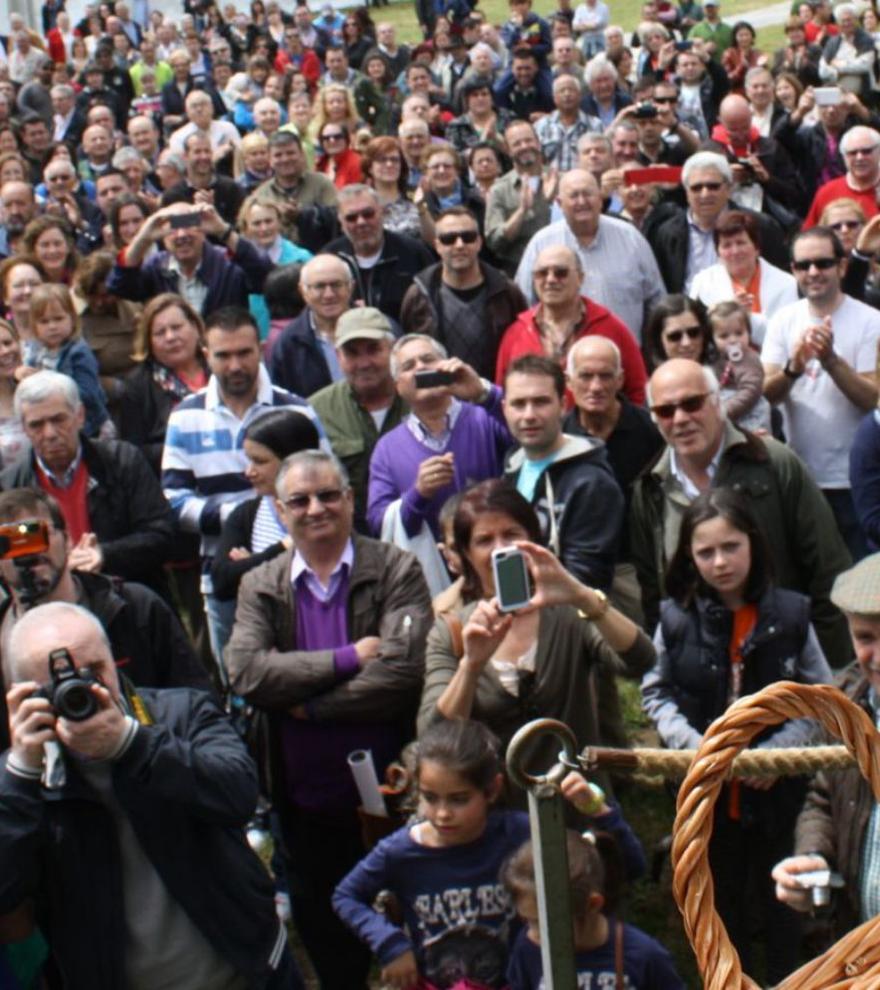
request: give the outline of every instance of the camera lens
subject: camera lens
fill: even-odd
[[[57,713],[61,716],[73,721],[83,721],[95,714],[97,710],[97,702],[88,685],[79,683],[69,683],[60,686],[56,691],[54,700]]]

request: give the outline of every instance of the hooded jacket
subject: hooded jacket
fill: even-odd
[[[572,574],[588,586],[608,590],[612,581],[624,515],[624,497],[611,469],[602,440],[563,434],[565,441],[552,463],[545,468],[535,486],[532,503],[538,515],[545,541]],[[525,451],[521,447],[508,456],[505,467],[505,477],[514,484],[525,461]]]

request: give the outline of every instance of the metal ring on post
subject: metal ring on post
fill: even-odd
[[[566,724],[554,719],[542,718],[530,722],[520,728],[511,739],[507,749],[506,761],[509,778],[518,786],[524,790],[548,783],[559,785],[569,771],[569,765],[577,765],[577,742],[573,732]],[[564,746],[560,754],[560,761],[553,765],[545,774],[538,776],[528,773],[522,765],[525,747],[544,735],[553,736]]]

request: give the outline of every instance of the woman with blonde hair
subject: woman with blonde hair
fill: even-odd
[[[313,116],[307,132],[314,145],[326,123],[343,124],[347,129],[352,135],[360,122],[352,92],[345,86],[335,83],[330,83],[319,90],[315,103]]]
[[[30,320],[30,302],[33,291],[39,286],[48,280],[44,267],[34,256],[23,254],[15,254],[5,259],[0,265],[0,298],[3,304],[3,314],[8,322],[12,325],[21,340],[27,340],[32,338]]]

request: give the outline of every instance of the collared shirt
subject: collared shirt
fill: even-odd
[[[63,141],[67,128],[75,113],[75,107],[65,116],[58,114],[53,115],[53,141],[58,142]]]
[[[319,331],[315,321],[313,312],[310,308],[307,310],[309,324],[310,328],[314,334],[316,339],[320,346],[333,382],[341,380],[345,377],[340,366],[335,345],[332,341],[329,340]]]
[[[535,125],[535,132],[541,144],[545,162],[557,166],[561,173],[571,169],[577,164],[577,143],[581,136],[587,133],[601,133],[603,128],[600,120],[579,110],[577,118],[573,124],[567,127],[562,123],[559,110],[541,118]]]
[[[339,559],[325,586],[297,549],[294,554],[291,564],[291,586],[303,582],[314,597],[323,604],[333,598],[343,578],[350,574],[354,561],[353,541],[349,538]]]
[[[53,483],[57,488],[68,488],[72,482],[76,472],[82,459],[82,447],[80,443],[73,461],[61,474],[57,474],[48,467],[39,455],[35,453],[35,458],[40,469]]]
[[[182,270],[176,258],[169,254],[167,265],[168,269],[178,275],[178,292],[193,308],[197,312],[201,313],[209,290],[208,285],[201,280],[198,274],[198,266],[192,276],[187,276]]]
[[[685,292],[689,292],[692,281],[699,272],[717,263],[718,257],[715,248],[713,230],[705,231],[698,226],[691,211],[687,210],[688,230],[688,252],[685,285]]]
[[[674,448],[670,446],[669,451],[669,457],[670,472],[678,482],[684,495],[692,502],[701,492],[688,475],[678,463]],[[719,443],[718,448],[710,463],[706,468],[706,472],[711,482],[716,475],[724,447],[723,443]]]
[[[440,434],[434,434],[430,432],[414,413],[410,413],[405,420],[407,427],[416,439],[421,443],[438,454],[442,454],[446,449],[452,432],[462,409],[462,402],[454,397],[446,415],[446,427]]]

